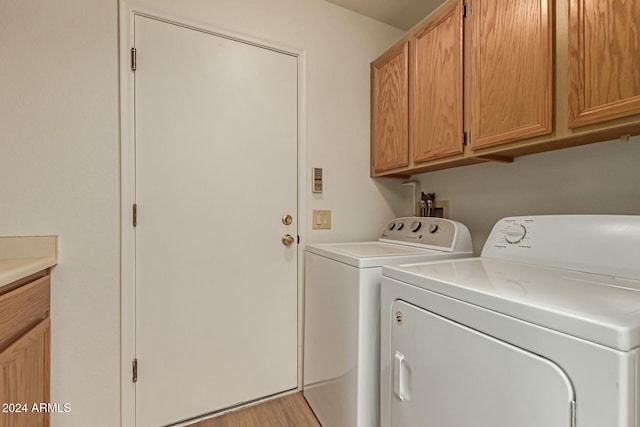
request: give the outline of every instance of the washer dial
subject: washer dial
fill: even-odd
[[[513,244],[517,244],[523,240],[527,233],[527,229],[523,225],[519,224],[511,224],[507,229],[505,233],[505,238],[508,243]]]

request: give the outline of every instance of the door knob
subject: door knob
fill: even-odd
[[[286,246],[290,246],[295,242],[295,238],[291,235],[287,234],[282,237],[282,244]]]
[[[291,215],[287,214],[282,217],[282,223],[285,225],[291,225],[293,221],[293,217]]]

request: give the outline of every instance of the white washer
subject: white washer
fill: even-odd
[[[401,427],[431,425],[439,427],[636,427],[640,425],[639,375],[640,363],[640,216],[568,216],[507,217],[496,224],[484,247],[481,257],[383,268],[381,296],[381,427]]]
[[[379,240],[374,242],[323,244],[308,245],[306,249],[305,286],[304,369],[303,373],[304,395],[323,427],[377,427],[379,423],[379,351],[381,266],[395,264],[472,256],[472,244],[468,229],[462,224],[447,219],[407,217],[391,221],[384,229]]]

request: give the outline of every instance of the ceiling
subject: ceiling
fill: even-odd
[[[444,0],[326,0],[332,3],[403,30],[407,30],[415,25],[444,2]]]

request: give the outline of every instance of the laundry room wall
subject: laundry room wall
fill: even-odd
[[[120,215],[118,12],[118,0],[66,0],[55,2],[25,0],[0,4],[0,235],[59,234],[59,265],[54,269],[52,283],[51,402],[71,403],[71,413],[52,414],[52,427],[120,426]],[[307,166],[325,168],[325,192],[318,198],[305,191],[308,209],[333,209],[333,230],[307,232],[309,241],[373,238],[381,225],[396,214],[394,209],[402,203],[398,180],[369,180],[369,63],[402,36],[404,32],[320,0],[147,0],[136,3],[150,10],[159,10],[256,39],[307,50]],[[256,183],[256,188],[242,189],[249,195],[254,191],[269,191],[265,183]]]
[[[607,214],[640,215],[640,175],[637,170],[640,157],[640,136],[630,138],[629,142],[611,141],[516,158],[512,164],[488,163],[422,174],[412,178],[423,192],[436,192],[436,199],[449,200],[450,218],[466,224],[469,228],[473,239],[475,255],[479,255],[494,224],[502,217],[520,215],[577,214]]]
[[[53,1],[23,0],[0,2],[0,162],[0,235],[59,235],[58,266],[53,269],[51,291],[51,402],[69,403],[71,412],[51,415],[51,427],[119,426],[120,362],[119,153],[118,95],[117,0],[73,0]]]

